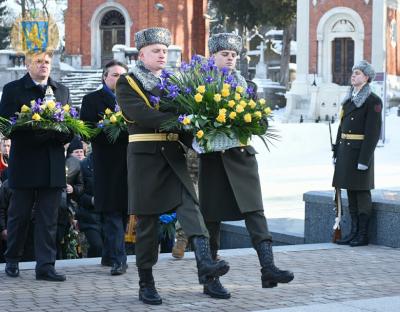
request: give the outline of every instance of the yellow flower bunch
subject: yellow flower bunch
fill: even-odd
[[[103,117],[97,124],[97,134],[104,132],[110,142],[114,143],[122,133],[127,131],[127,126],[121,111],[117,104],[114,111],[107,107],[104,112]]]

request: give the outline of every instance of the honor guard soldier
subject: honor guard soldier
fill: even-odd
[[[234,147],[220,152],[200,153],[199,178],[199,189],[200,207],[210,235],[210,243],[212,255],[216,258],[220,243],[220,221],[245,220],[247,229],[251,237],[252,243],[258,254],[262,276],[262,287],[275,287],[279,283],[289,283],[294,277],[292,272],[278,269],[274,264],[272,248],[272,238],[265,218],[255,150],[251,145],[239,147]],[[208,43],[210,53],[214,57],[216,66],[220,69],[226,69],[233,77],[237,85],[247,89],[248,83],[235,69],[237,58],[242,48],[242,38],[234,33],[221,33],[211,36]],[[204,286],[204,292],[218,298],[230,298],[230,292],[221,286],[218,277],[209,280]],[[249,86],[256,96],[256,85],[250,82]]]
[[[367,61],[363,60],[352,67],[351,88],[342,105],[340,116],[340,123],[334,148],[334,158],[335,168],[333,182],[334,187],[347,190],[349,209],[351,220],[351,230],[348,236],[335,242],[339,244],[346,244],[352,246],[362,246],[368,244],[368,227],[372,209],[371,191],[374,187],[374,152],[380,136],[382,119],[382,100],[371,91],[370,82],[375,78],[375,72],[373,68]]]
[[[168,49],[171,42],[171,35],[168,29],[160,28],[148,28],[135,33],[135,41],[136,47],[139,51],[139,58],[131,73],[120,78],[117,83],[117,100],[128,123],[129,138],[128,153],[128,165],[129,213],[137,215],[136,240],[135,251],[139,277],[139,299],[148,304],[161,304],[162,300],[156,290],[152,272],[152,267],[157,263],[158,251],[159,215],[168,212],[175,210],[180,223],[193,246],[196,258],[199,279],[200,283],[204,283],[210,278],[222,276],[228,272],[230,266],[224,261],[213,261],[210,254],[208,233],[198,206],[198,202],[194,187],[186,167],[184,151],[179,141],[191,144],[192,137],[185,141],[185,136],[178,133],[167,133],[160,131],[162,123],[174,117],[175,113],[159,110],[153,99],[165,95],[158,87],[162,70],[166,66]]]

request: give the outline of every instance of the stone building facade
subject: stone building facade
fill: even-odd
[[[341,101],[347,91],[350,84],[351,69],[354,64],[364,59],[370,62],[378,73],[384,73],[378,76],[385,81],[381,82],[386,89],[386,99],[390,101],[400,99],[400,51],[398,45],[398,35],[400,24],[400,0],[298,0],[297,23],[297,75],[290,91],[286,93],[287,103],[286,115],[288,119],[298,118],[301,113],[305,118],[312,119],[337,117]]]
[[[68,0],[68,5],[65,15],[65,53],[74,60],[72,66],[87,68],[100,68],[108,60],[112,58],[112,47],[116,44],[121,44],[130,47],[134,47],[134,33],[141,29],[149,27],[167,27],[172,33],[173,44],[181,47],[183,59],[187,59],[194,54],[205,54],[208,31],[208,21],[204,18],[207,8],[207,0],[170,0],[166,1],[146,0]]]

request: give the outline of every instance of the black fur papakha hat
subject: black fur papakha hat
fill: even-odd
[[[167,46],[168,47],[171,43],[171,34],[169,30],[165,28],[157,27],[152,27],[154,28],[149,28],[141,30],[136,33],[135,34],[135,44],[137,49],[139,50],[144,47],[149,45],[156,44],[162,44]]]

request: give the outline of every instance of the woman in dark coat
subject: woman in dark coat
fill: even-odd
[[[255,150],[251,145],[239,147],[234,147],[223,151],[200,154],[199,179],[199,191],[200,207],[210,234],[210,243],[212,254],[216,257],[220,242],[220,221],[242,220],[244,219],[254,247],[257,251],[262,269],[262,287],[275,287],[279,283],[289,283],[294,277],[292,272],[279,270],[274,264],[272,249],[272,238],[269,232],[264,212]],[[214,34],[209,40],[209,49],[215,59],[215,64],[219,69],[226,68],[234,78],[235,82],[246,90],[248,86],[246,80],[234,70],[237,57],[242,47],[241,37],[231,33]],[[216,297],[226,298],[230,296],[229,292],[220,286],[220,281],[216,278],[204,285],[204,293],[211,293]],[[254,85],[247,90],[253,89],[255,94]]]
[[[127,131],[123,131],[115,142],[111,143],[103,131],[92,140],[92,151],[93,155],[95,190],[94,188],[95,210],[102,213],[104,235],[103,256],[102,263],[112,262],[111,274],[116,275],[125,274],[127,267],[127,259],[125,249],[125,231],[127,216],[127,172],[126,157],[128,141]],[[91,122],[94,126],[102,119],[106,108],[115,112],[118,108],[116,100],[115,91],[116,82],[121,74],[125,73],[127,69],[126,65],[116,61],[112,61],[105,65],[103,76],[103,88],[84,96],[80,114],[80,118],[84,121]]]
[[[352,86],[348,95],[343,102],[336,142],[334,150],[335,170],[333,180],[333,186],[340,189],[346,189],[347,191],[351,221],[351,231],[349,235],[341,240],[335,242],[339,244],[348,244],[351,246],[362,246],[368,244],[368,228],[369,220],[372,210],[372,203],[370,190],[374,188],[374,151],[379,140],[381,130],[382,108],[382,103],[380,98],[376,94],[372,93],[369,83],[374,79],[375,73],[371,65],[367,61],[362,61],[353,67],[353,73],[351,77],[351,82]]]

